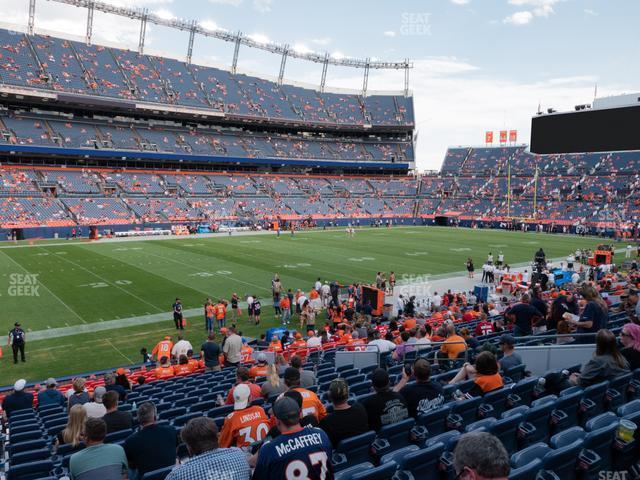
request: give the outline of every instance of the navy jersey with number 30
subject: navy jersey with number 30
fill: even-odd
[[[320,429],[307,427],[293,433],[282,434],[262,446],[259,452],[257,463],[253,476],[253,480],[269,480],[273,479],[292,480],[333,480],[334,476],[331,466],[332,447],[328,436]]]

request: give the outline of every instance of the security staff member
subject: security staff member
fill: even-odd
[[[25,362],[25,353],[26,333],[21,327],[20,323],[16,322],[13,329],[9,333],[8,343],[11,345],[14,359],[14,364],[18,364],[18,350],[20,353],[22,362]]]
[[[184,330],[183,313],[183,309],[181,301],[179,298],[176,298],[175,303],[172,305],[173,311],[174,322],[177,330]]]

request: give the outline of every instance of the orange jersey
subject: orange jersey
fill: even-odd
[[[156,345],[152,351],[152,356],[157,355],[158,360],[164,357],[170,358],[172,349],[174,345],[172,341],[168,340],[162,340]]]
[[[277,353],[281,353],[283,350],[282,346],[280,341],[277,341],[273,342],[273,341],[269,344],[268,351]]]
[[[246,345],[241,348],[241,362],[246,364],[247,363],[253,363],[256,361],[252,358],[253,348],[247,345]]]
[[[318,292],[315,290],[311,290],[309,294],[309,296],[310,300],[314,300],[318,298],[319,296]]]
[[[256,365],[250,368],[249,372],[250,376],[254,378],[257,377],[266,377],[268,372],[268,365]]]
[[[309,390],[302,388],[295,388],[292,390],[298,391],[302,396],[302,416],[314,415],[318,421],[322,420],[327,414],[326,410],[323,404],[315,393]]]
[[[305,340],[303,339],[298,339],[300,340],[296,340],[289,345],[288,348],[290,350],[294,350],[299,349],[306,348],[307,345]]]
[[[192,373],[193,372],[197,371],[200,367],[200,362],[197,360],[192,358],[188,360],[189,363],[188,363],[191,368]]]
[[[280,307],[283,309],[290,309],[291,304],[289,298],[286,296],[284,296],[280,301]]]
[[[250,445],[265,438],[269,430],[269,419],[263,408],[259,406],[252,406],[231,413],[225,418],[218,442],[221,448],[237,447],[240,448],[251,446]]]
[[[213,318],[214,316],[214,306],[210,304],[209,304],[205,306],[206,316],[209,318]]]
[[[167,367],[157,367],[155,370],[155,374],[156,378],[160,379],[164,379],[173,377],[174,376],[174,372],[173,367],[169,366]]]
[[[217,320],[221,320],[225,318],[226,314],[226,307],[222,304],[220,303],[215,305],[215,316]]]
[[[175,365],[173,368],[174,375],[186,375],[192,373],[192,369],[190,365],[188,364],[178,364],[180,365]]]

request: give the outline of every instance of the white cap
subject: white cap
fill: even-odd
[[[266,355],[262,352],[260,352],[257,356],[257,361],[261,363],[267,362],[267,358]]]
[[[239,384],[233,389],[234,410],[240,410],[245,409],[248,405],[249,400],[251,392],[249,386],[246,384]]]
[[[14,390],[17,391],[23,391],[26,385],[26,380],[24,379],[20,379],[16,381],[14,385]]]

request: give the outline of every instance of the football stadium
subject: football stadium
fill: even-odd
[[[475,0],[388,4],[306,5],[277,0],[1,0],[0,43],[0,319],[8,337],[0,346],[1,480],[299,480],[537,480],[640,480],[640,135],[640,97],[619,78],[636,76],[625,55],[601,62],[616,78],[563,59],[568,47],[555,21],[590,46],[589,29],[610,32],[603,44],[628,43],[637,4],[617,9],[603,1],[509,0],[489,7]],[[536,73],[514,56],[508,73],[487,54],[498,44],[507,53],[522,46],[536,62],[546,50],[545,67]],[[364,8],[369,22],[353,26]]]

